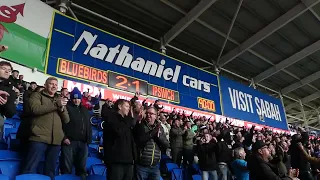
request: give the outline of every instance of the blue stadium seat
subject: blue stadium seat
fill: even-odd
[[[166,163],[166,169],[168,173],[171,173],[173,170],[174,169],[180,168],[179,167],[177,164],[173,163]]]
[[[16,107],[17,112],[18,111],[21,111],[22,113],[23,109],[23,104],[18,104]]]
[[[98,141],[99,139],[99,133],[98,129],[92,129],[92,141]]]
[[[13,179],[19,174],[20,166],[20,160],[1,160],[0,163],[0,174],[3,174],[7,176],[12,180]]]
[[[201,175],[193,175],[192,178],[194,180],[202,180],[202,179]]]
[[[10,180],[8,176],[1,174],[0,175],[0,179],[3,180]]]
[[[101,164],[102,164],[102,160],[101,160],[97,158],[92,157],[88,157],[86,163],[86,171],[89,172],[92,165]]]
[[[171,173],[172,180],[183,180],[183,170],[180,168],[176,168],[172,170],[172,175]]]
[[[21,120],[19,119],[7,118],[6,120],[5,118],[5,123],[7,123],[12,124],[14,128],[17,128],[17,122],[21,122]]]
[[[87,175],[87,180],[106,180],[106,177],[105,176],[97,175],[89,175],[88,177]]]
[[[39,174],[22,174],[24,175],[20,175],[16,176],[16,179],[14,180],[50,180],[52,179],[48,176],[43,175]]]
[[[160,175],[160,180],[164,180],[163,179]]]
[[[3,129],[2,139],[5,139],[5,134],[8,132],[5,132],[9,129],[14,128],[14,127],[12,123],[6,123],[5,121]]]
[[[11,118],[16,119],[20,119],[20,116],[17,114],[16,114]]]
[[[94,143],[92,143],[88,145],[89,149],[87,150],[92,151],[93,150],[98,151],[99,149],[99,145]]]
[[[100,119],[98,117],[94,116],[93,115],[90,119],[90,121],[93,126],[97,126],[100,122]]]
[[[94,164],[96,165],[92,165],[91,168],[91,169],[89,174],[96,175],[106,176],[107,172],[107,169],[105,165],[103,164]]]
[[[199,174],[201,174],[201,171],[199,165],[195,163],[194,162],[192,166],[195,171]]]
[[[104,122],[102,121],[100,121],[98,125],[98,128],[101,132],[103,129]]]
[[[62,175],[57,176],[56,175],[55,180],[81,180],[81,177],[79,176],[77,176],[69,174],[64,174]]]
[[[100,140],[102,136],[103,138],[103,131],[99,130],[101,131],[98,131],[98,136]]]
[[[13,133],[17,133],[18,129],[19,128],[7,128],[4,133],[4,139],[7,140],[9,135],[9,134]]]
[[[100,158],[99,152],[95,150],[90,151],[88,153],[88,157]]]
[[[101,136],[100,139],[99,145],[102,146],[103,146],[103,136]]]
[[[21,123],[21,121],[17,121],[15,127],[18,128],[19,128],[19,127]]]
[[[0,150],[0,161],[3,160],[21,160],[20,154],[17,152],[12,151],[8,150]]]
[[[4,142],[0,142],[0,150],[7,150],[8,149],[8,145]]]
[[[7,140],[8,148],[9,150],[18,151],[19,149],[20,140],[16,138],[17,134],[16,133],[12,133],[10,134],[9,135]]]

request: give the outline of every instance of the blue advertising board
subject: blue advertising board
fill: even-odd
[[[212,73],[203,70],[147,48],[107,32],[55,12],[49,39],[46,66],[46,73],[53,76],[83,83],[92,83],[96,85],[132,93],[139,91],[142,95],[149,96],[182,106],[203,111],[211,112],[217,114],[221,114],[219,82],[218,76]]]
[[[220,75],[220,84],[222,100],[224,116],[230,117],[251,122],[285,130],[288,130],[288,127],[285,112],[281,100],[262,93],[254,89],[234,81],[228,79]]]

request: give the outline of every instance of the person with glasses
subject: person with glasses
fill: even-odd
[[[136,180],[159,180],[160,176],[160,172],[158,164],[159,164],[161,157],[161,150],[166,150],[169,146],[169,142],[167,139],[162,127],[161,126],[161,122],[157,121],[157,117],[158,113],[156,107],[148,107],[146,110],[146,117],[140,122],[142,123],[137,123],[134,129],[134,135],[138,151],[140,155],[136,163]]]
[[[262,140],[258,140],[253,144],[252,149],[252,156],[250,157],[247,165],[250,172],[250,180],[295,180],[298,175],[296,170],[292,170],[292,168],[289,172],[289,176],[285,175],[280,175],[277,167],[273,165],[269,162],[271,155],[270,151],[267,145]]]

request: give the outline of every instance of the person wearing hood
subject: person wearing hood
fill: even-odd
[[[88,151],[88,144],[91,143],[92,137],[92,128],[90,122],[90,118],[89,111],[85,107],[81,105],[81,93],[76,86],[70,94],[70,100],[66,107],[69,113],[70,121],[68,124],[64,124],[63,129],[65,135],[62,146],[61,151],[61,157],[60,162],[61,174],[71,174],[73,166],[75,167],[75,173],[83,179],[87,178],[86,177],[86,163]]]

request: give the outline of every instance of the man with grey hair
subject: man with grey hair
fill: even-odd
[[[31,134],[29,138],[29,147],[28,154],[26,158],[24,167],[22,171],[23,174],[34,174],[37,172],[37,168],[43,156],[45,156],[44,174],[54,179],[57,159],[58,160],[61,144],[64,137],[64,133],[62,127],[62,123],[68,123],[70,119],[66,107],[65,107],[68,101],[67,99],[56,96],[57,89],[58,85],[58,80],[53,77],[49,77],[45,83],[45,89],[40,92],[34,92],[29,99],[30,113],[32,115],[31,124]]]
[[[237,180],[249,180],[249,172],[247,168],[247,162],[245,160],[246,154],[244,148],[240,147],[234,149],[234,155],[235,159],[231,164],[231,166],[235,175]]]

